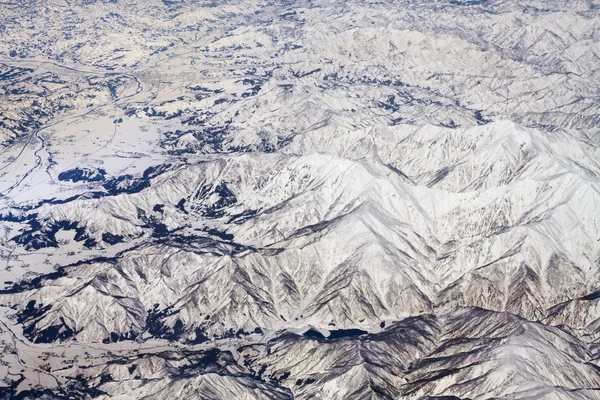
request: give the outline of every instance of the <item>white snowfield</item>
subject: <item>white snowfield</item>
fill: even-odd
[[[0,398],[203,399],[342,399],[478,399],[600,399],[600,6],[591,1],[442,0],[432,1],[199,1],[33,0],[0,3]]]

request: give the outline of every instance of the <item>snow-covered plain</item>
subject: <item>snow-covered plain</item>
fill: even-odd
[[[592,1],[435,0],[371,1],[111,1],[32,1],[0,3],[0,398],[235,399],[600,399],[600,137],[600,7]]]

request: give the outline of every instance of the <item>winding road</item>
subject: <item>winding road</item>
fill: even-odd
[[[83,69],[47,61],[30,60],[26,59],[14,60],[0,59],[0,63],[8,65],[17,66],[27,65],[29,67],[33,64],[46,65],[72,72],[80,74],[99,76],[105,77],[110,76],[118,76],[132,80],[135,85],[135,92],[117,98],[112,101],[81,112],[77,111],[73,114],[59,117],[31,133],[14,159],[9,161],[0,168],[0,172],[12,166],[16,166],[11,174],[16,174],[15,181],[6,188],[0,190],[0,198],[5,197],[22,184],[24,180],[37,170],[43,163],[40,153],[46,149],[47,145],[46,140],[42,137],[42,132],[68,120],[76,120],[98,111],[104,108],[120,104],[144,92],[144,86],[138,77],[134,74],[109,71]],[[26,171],[22,172],[18,171],[24,157],[27,153],[29,146],[36,142],[39,142],[35,151],[35,164]],[[91,155],[104,148],[114,139],[116,132],[116,123],[115,126],[115,131],[108,142],[95,151],[87,154],[87,156]],[[52,178],[48,172],[49,176],[44,180],[24,190],[22,193]],[[79,163],[82,160],[78,160],[65,168],[67,169]],[[127,92],[129,88],[125,88],[122,92]],[[74,143],[78,142],[82,138],[76,139]],[[117,119],[123,115],[115,116]]]

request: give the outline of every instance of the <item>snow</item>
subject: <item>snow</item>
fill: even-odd
[[[600,154],[598,150],[598,12],[589,1],[312,1],[272,2],[237,0],[222,3],[148,0],[127,2],[38,2],[0,5],[3,18],[0,36],[0,244],[1,270],[0,377],[12,396],[25,390],[49,388],[55,395],[104,398],[318,399],[459,397],[463,398],[600,399],[598,370],[600,219]],[[332,335],[347,329],[363,329],[368,335]],[[324,334],[318,339],[302,335],[310,328]]]

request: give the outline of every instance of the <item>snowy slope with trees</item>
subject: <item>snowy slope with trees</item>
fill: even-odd
[[[0,258],[0,398],[381,399],[600,399],[600,101],[600,7],[592,1],[411,0],[393,1],[204,1],[30,0],[0,4]]]

